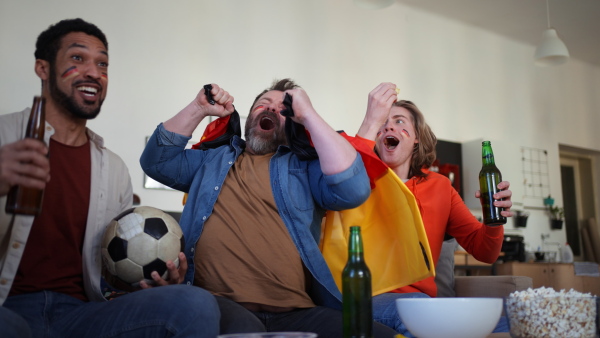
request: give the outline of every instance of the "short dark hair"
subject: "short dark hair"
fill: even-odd
[[[36,49],[34,54],[35,58],[45,60],[53,64],[56,58],[63,37],[68,34],[74,32],[81,32],[96,37],[103,43],[105,48],[108,50],[108,42],[103,32],[98,27],[79,18],[74,19],[66,19],[50,26],[38,36],[36,44]]]
[[[284,79],[278,80],[274,80],[271,86],[268,88],[264,90],[259,94],[257,95],[250,108],[250,113],[252,110],[252,108],[261,96],[270,91],[274,91],[274,90],[283,92],[291,89],[298,88],[301,86],[297,85],[292,79],[286,78]]]

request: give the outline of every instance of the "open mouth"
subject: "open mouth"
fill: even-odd
[[[264,116],[260,117],[259,124],[260,128],[267,131],[271,130],[275,128],[275,123],[271,117],[267,115],[262,115]]]
[[[85,96],[89,97],[93,97],[97,95],[98,91],[98,89],[93,87],[87,86],[79,86],[75,88]]]
[[[399,144],[399,140],[396,138],[392,136],[388,136],[384,138],[383,143],[386,149],[390,150],[395,149],[398,145]]]

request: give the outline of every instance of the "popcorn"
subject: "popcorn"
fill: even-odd
[[[511,336],[520,338],[537,337],[559,338],[568,337],[596,337],[596,298],[589,293],[583,294],[572,289],[568,291],[562,290],[558,292],[551,288],[542,287],[537,289],[528,289],[524,291],[516,291],[510,294],[506,301],[506,311],[510,326]]]

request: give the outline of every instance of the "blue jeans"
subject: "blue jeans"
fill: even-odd
[[[408,338],[414,338],[415,336],[410,333],[406,327],[401,321],[396,308],[395,300],[399,298],[429,298],[429,296],[423,293],[385,293],[373,297],[373,314],[374,320],[387,326],[392,328]],[[508,332],[509,330],[508,324],[506,317],[502,316],[493,332]]]
[[[2,331],[2,336],[10,338],[16,337],[21,338],[31,338],[31,331],[26,321],[20,316],[7,308],[0,306],[0,331]]]
[[[33,337],[179,337],[214,337],[218,335],[220,314],[217,303],[212,295],[201,288],[184,285],[169,285],[138,291],[104,302],[85,302],[61,293],[45,291],[8,297],[3,306],[23,318],[28,323]],[[0,311],[0,324],[5,321],[4,313]]]
[[[373,314],[374,320],[380,323],[392,328],[406,337],[409,338],[415,337],[407,329],[400,319],[397,310],[395,300],[399,298],[429,298],[429,296],[423,293],[384,293],[373,297]]]
[[[234,333],[266,332],[289,331],[310,332],[317,333],[319,337],[342,337],[343,320],[341,311],[326,307],[321,306],[278,313],[266,312],[256,312],[250,311],[243,307],[239,304],[227,298],[215,295],[221,311],[221,334]],[[393,338],[397,333],[390,328],[375,322],[373,326],[373,336],[376,338]]]

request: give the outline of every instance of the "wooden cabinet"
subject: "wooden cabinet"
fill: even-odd
[[[591,277],[584,276],[582,277],[583,289],[587,291],[585,292],[589,292],[597,296],[600,296],[600,277]]]
[[[469,254],[465,251],[458,250],[454,252],[454,268],[456,276],[487,276],[493,274],[494,265],[478,261],[473,256]]]
[[[533,282],[533,288],[546,287],[551,287],[558,291],[562,289],[568,290],[573,289],[580,292],[589,292],[600,297],[600,277],[582,276],[576,276],[573,264],[557,263],[530,263],[510,262],[495,265],[496,274],[501,275],[527,276],[532,278]]]
[[[533,282],[533,287],[536,288],[543,286],[549,287],[550,285],[548,274],[548,264],[540,264],[518,263],[505,263],[496,265],[496,274],[501,275],[527,276],[532,278]]]

